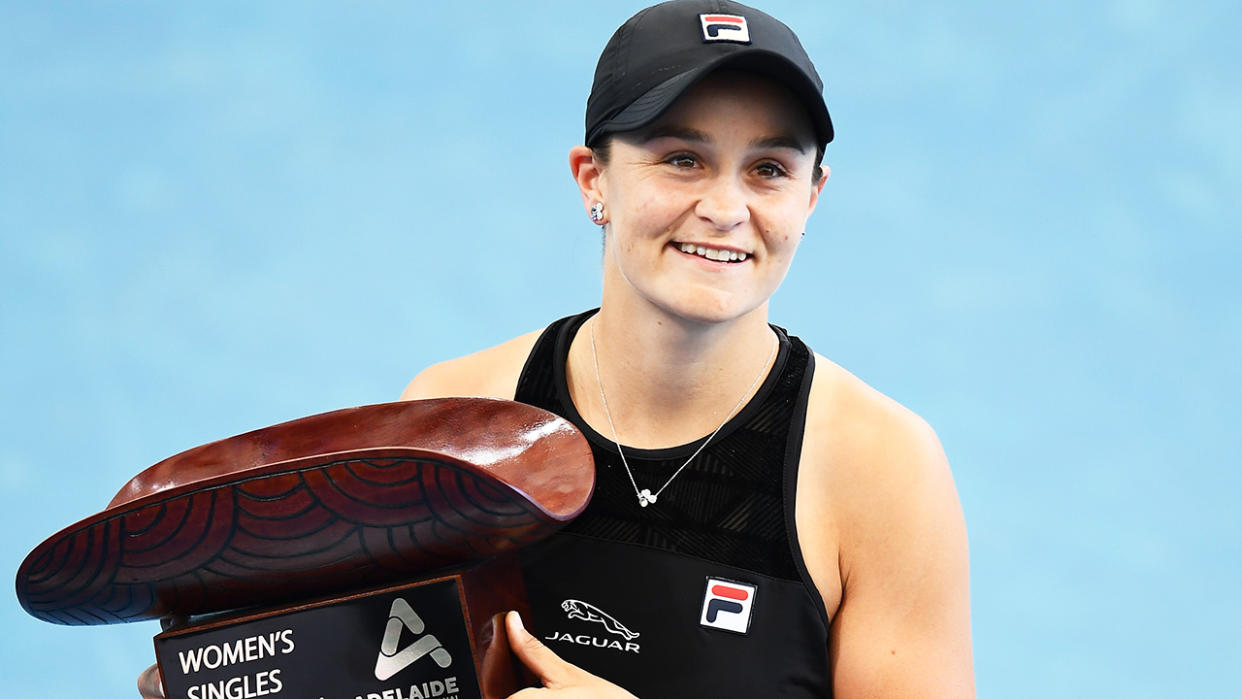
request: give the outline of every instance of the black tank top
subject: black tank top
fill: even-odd
[[[781,343],[773,368],[753,398],[735,415],[648,508],[641,507],[612,440],[592,430],[581,418],[569,397],[565,369],[570,342],[591,311],[552,323],[538,339],[519,379],[515,399],[564,416],[583,431],[592,447],[597,471],[596,490],[585,512],[562,531],[520,553],[532,613],[527,626],[561,657],[646,699],[665,697],[831,697],[828,661],[828,619],[820,597],[809,578],[795,536],[794,512],[796,477],[814,356],[800,340],[773,326]],[[702,439],[676,448],[624,450],[638,488],[654,491],[703,443]]]

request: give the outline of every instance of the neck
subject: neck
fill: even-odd
[[[725,322],[700,322],[678,317],[656,308],[634,309],[605,302],[600,313],[587,322],[574,340],[570,352],[568,370],[570,394],[582,417],[602,435],[613,436],[606,413],[610,413],[620,442],[639,448],[657,448],[683,444],[710,434],[756,390],[771,366],[777,341],[767,323],[766,305],[741,317]],[[605,411],[600,384],[596,379],[595,365],[609,409]],[[595,353],[590,345],[594,334]]]

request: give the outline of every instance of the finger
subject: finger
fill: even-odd
[[[156,665],[152,665],[142,672],[138,678],[138,688],[141,696],[145,699],[164,699],[165,695],[163,691],[161,679]]]
[[[572,667],[525,629],[519,613],[511,610],[506,616],[506,625],[509,635],[511,648],[524,665],[537,675],[546,687],[555,686],[563,683]]]

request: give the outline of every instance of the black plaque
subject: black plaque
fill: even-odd
[[[472,653],[472,639],[464,617],[460,579],[448,578],[354,597],[274,611],[159,634],[154,643],[168,699],[253,699],[259,697],[302,699],[483,699]]]

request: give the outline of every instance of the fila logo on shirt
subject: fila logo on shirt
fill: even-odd
[[[704,42],[716,42],[720,41],[750,44],[750,40],[748,26],[745,18],[737,15],[715,14],[699,14]]]
[[[700,620],[700,625],[704,627],[724,630],[746,635],[751,620],[754,600],[757,589],[755,585],[716,578],[708,578],[705,591]]]

